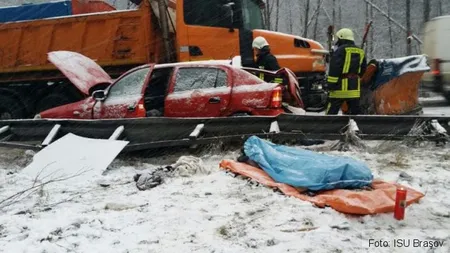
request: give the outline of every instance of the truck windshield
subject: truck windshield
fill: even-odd
[[[242,8],[244,24],[244,28],[247,29],[251,30],[256,29],[264,29],[264,24],[260,7],[256,0],[242,0]]]

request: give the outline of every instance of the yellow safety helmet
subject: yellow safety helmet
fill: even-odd
[[[265,46],[269,46],[269,44],[265,38],[260,36],[256,37],[253,41],[252,46],[254,48],[260,49],[264,47]]]
[[[338,39],[351,40],[349,41],[354,41],[354,36],[353,31],[347,28],[342,28],[344,29],[340,29],[336,34],[336,36]]]

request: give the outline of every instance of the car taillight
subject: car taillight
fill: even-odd
[[[138,104],[137,107],[136,113],[136,117],[146,117],[146,110],[144,104],[144,99],[141,99]]]
[[[271,107],[274,108],[280,108],[282,104],[282,91],[281,87],[276,87],[272,92]]]
[[[441,60],[439,59],[434,59],[432,70],[432,74],[435,75],[439,75],[441,74],[440,71]]]

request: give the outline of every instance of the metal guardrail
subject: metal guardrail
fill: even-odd
[[[415,116],[411,115],[399,116],[373,116],[369,115],[343,116],[299,115],[283,114],[276,117],[264,117],[255,116],[220,118],[155,118],[90,120],[46,119],[6,120],[0,122],[0,146],[39,150],[65,135],[69,133],[89,138],[125,140],[130,142],[125,148],[123,152],[165,147],[186,146],[224,142],[243,141],[248,137],[254,135],[264,138],[293,141],[314,138],[335,140],[341,138],[352,120],[356,125],[360,138],[368,140],[398,140],[406,138],[418,138],[432,140],[448,140],[447,134],[450,130],[450,116]],[[418,133],[413,132],[421,124],[422,130]]]

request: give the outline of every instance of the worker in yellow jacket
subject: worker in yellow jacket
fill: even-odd
[[[367,66],[367,64],[364,50],[355,45],[353,32],[347,28],[343,28],[336,33],[337,41],[336,45],[337,47],[331,58],[327,82],[329,90],[330,90],[328,107],[326,113],[330,115],[337,115],[343,103],[346,102],[352,115],[360,114],[360,105],[359,105],[361,89],[361,78],[365,71]]]

